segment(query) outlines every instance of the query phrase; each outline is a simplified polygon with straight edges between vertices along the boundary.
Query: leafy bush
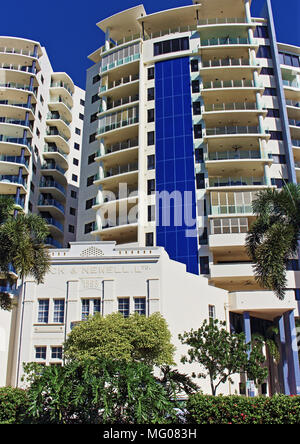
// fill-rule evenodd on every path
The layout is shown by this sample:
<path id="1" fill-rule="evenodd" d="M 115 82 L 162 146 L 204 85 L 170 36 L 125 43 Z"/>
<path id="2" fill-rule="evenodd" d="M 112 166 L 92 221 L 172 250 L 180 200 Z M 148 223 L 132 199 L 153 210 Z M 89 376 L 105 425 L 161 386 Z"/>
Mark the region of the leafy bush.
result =
<path id="1" fill-rule="evenodd" d="M 26 391 L 18 388 L 8 387 L 0 387 L 0 424 L 15 424 L 23 422 L 24 415 L 27 409 L 27 398 Z"/>
<path id="2" fill-rule="evenodd" d="M 265 397 L 261 396 L 250 398 L 239 396 L 220 396 L 203 395 L 198 393 L 190 396 L 187 402 L 187 422 L 201 424 L 300 424 L 300 396 L 276 395 L 272 397 Z"/>

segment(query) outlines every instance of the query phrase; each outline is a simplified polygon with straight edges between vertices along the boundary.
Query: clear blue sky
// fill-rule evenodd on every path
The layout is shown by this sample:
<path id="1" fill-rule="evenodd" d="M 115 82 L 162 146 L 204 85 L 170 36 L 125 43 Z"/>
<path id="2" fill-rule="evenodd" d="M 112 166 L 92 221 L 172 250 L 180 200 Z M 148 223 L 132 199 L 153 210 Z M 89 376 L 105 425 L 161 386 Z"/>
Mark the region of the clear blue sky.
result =
<path id="1" fill-rule="evenodd" d="M 85 88 L 85 71 L 92 64 L 86 57 L 103 44 L 103 33 L 95 26 L 98 21 L 120 11 L 143 3 L 148 14 L 164 9 L 168 9 L 191 4 L 191 0 L 85 0 L 81 3 L 77 0 L 53 0 L 49 3 L 45 0 L 12 0 L 2 2 L 1 9 L 1 21 L 0 34 L 4 35 L 22 37 L 39 41 L 46 48 L 54 70 L 67 72 L 78 86 Z M 273 11 L 278 41 L 300 46 L 300 0 L 272 0 Z M 259 16 L 265 0 L 252 0 L 252 15 Z"/>

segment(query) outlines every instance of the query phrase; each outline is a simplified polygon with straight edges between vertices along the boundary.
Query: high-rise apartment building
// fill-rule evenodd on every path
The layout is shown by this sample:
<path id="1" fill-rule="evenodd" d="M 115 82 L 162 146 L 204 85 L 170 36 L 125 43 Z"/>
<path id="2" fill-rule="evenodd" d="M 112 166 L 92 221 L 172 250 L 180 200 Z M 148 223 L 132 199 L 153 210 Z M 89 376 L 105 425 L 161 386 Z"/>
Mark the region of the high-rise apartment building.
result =
<path id="1" fill-rule="evenodd" d="M 64 72 L 54 72 L 45 49 L 37 42 L 21 38 L 9 37 L 0 37 L 0 179 L 0 194 L 12 196 L 19 208 L 25 211 L 40 214 L 48 223 L 50 234 L 47 240 L 47 246 L 56 248 L 67 246 L 69 241 L 75 240 L 78 196 L 80 173 L 80 164 L 85 92 L 74 84 L 71 78 Z"/>

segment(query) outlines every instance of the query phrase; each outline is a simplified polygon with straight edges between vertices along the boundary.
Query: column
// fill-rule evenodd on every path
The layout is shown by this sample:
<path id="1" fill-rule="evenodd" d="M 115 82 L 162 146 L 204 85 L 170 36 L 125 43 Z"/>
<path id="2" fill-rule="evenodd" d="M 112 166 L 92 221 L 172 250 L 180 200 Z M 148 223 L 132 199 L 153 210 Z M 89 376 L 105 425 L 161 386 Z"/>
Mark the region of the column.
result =
<path id="1" fill-rule="evenodd" d="M 67 281 L 67 291 L 65 303 L 65 325 L 64 340 L 66 340 L 68 335 L 72 329 L 72 325 L 74 321 L 80 321 L 80 315 L 79 306 L 80 308 L 79 299 L 79 281 Z"/>
<path id="2" fill-rule="evenodd" d="M 247 23 L 251 23 L 251 17 L 250 6 L 250 2 L 249 0 L 245 0 L 245 11 L 246 19 Z"/>
<path id="3" fill-rule="evenodd" d="M 284 319 L 282 315 L 279 319 L 278 324 L 279 329 L 280 347 L 280 370 L 282 381 L 284 394 L 289 395 L 290 395 L 289 385 L 288 380 L 288 367 L 286 353 L 286 341 L 284 323 Z"/>
<path id="4" fill-rule="evenodd" d="M 102 311 L 102 315 L 105 316 L 114 312 L 114 311 L 118 311 L 116 306 L 116 310 L 114 310 L 115 288 L 115 284 L 114 280 L 104 280 L 103 283 L 103 290 Z"/>
<path id="5" fill-rule="evenodd" d="M 244 326 L 245 340 L 246 344 L 251 342 L 251 332 L 250 315 L 248 311 L 247 311 L 243 313 L 243 320 Z M 251 381 L 248 380 L 248 376 L 247 378 L 247 383 L 249 383 L 251 385 L 247 388 L 248 392 L 248 396 L 251 397 L 255 396 L 255 393 L 253 389 Z M 248 353 L 248 359 L 250 356 L 251 350 L 250 352 L 250 350 L 246 353 Z"/>
<path id="6" fill-rule="evenodd" d="M 291 310 L 283 314 L 286 339 L 286 350 L 288 370 L 288 379 L 290 394 L 296 395 L 300 394 L 300 377 L 299 362 L 297 342 L 297 337 L 294 316 L 294 310 Z"/>
<path id="7" fill-rule="evenodd" d="M 147 291 L 148 297 L 147 304 L 148 302 L 147 312 L 148 316 L 156 312 L 160 312 L 160 283 L 159 279 L 149 279 L 147 282 Z"/>
<path id="8" fill-rule="evenodd" d="M 110 28 L 108 27 L 106 28 L 105 37 L 105 50 L 109 50 L 110 48 Z"/>

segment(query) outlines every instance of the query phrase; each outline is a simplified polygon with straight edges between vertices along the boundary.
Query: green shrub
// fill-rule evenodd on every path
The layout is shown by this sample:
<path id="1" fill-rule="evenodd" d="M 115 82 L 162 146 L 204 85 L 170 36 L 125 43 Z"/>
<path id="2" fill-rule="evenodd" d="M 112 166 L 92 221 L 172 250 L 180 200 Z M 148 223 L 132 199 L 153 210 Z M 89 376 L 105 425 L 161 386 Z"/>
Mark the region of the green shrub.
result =
<path id="1" fill-rule="evenodd" d="M 0 424 L 17 424 L 23 422 L 24 415 L 27 409 L 27 396 L 25 391 L 21 389 L 17 388 L 9 387 L 0 387 Z"/>
<path id="2" fill-rule="evenodd" d="M 276 395 L 272 397 L 265 397 L 261 396 L 249 398 L 241 396 L 220 396 L 203 395 L 198 393 L 190 396 L 187 402 L 187 419 L 188 423 L 206 424 L 300 424 L 300 396 Z"/>

